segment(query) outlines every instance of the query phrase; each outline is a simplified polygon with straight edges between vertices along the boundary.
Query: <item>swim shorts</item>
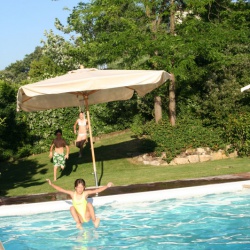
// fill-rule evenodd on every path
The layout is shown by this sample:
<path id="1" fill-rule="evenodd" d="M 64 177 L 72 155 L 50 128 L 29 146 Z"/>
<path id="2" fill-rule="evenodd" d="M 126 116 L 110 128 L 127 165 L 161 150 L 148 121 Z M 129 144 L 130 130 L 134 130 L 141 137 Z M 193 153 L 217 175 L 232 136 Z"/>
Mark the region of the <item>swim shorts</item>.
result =
<path id="1" fill-rule="evenodd" d="M 56 152 L 54 152 L 53 158 L 53 162 L 54 166 L 61 166 L 65 167 L 65 155 L 64 153 L 60 154 Z"/>

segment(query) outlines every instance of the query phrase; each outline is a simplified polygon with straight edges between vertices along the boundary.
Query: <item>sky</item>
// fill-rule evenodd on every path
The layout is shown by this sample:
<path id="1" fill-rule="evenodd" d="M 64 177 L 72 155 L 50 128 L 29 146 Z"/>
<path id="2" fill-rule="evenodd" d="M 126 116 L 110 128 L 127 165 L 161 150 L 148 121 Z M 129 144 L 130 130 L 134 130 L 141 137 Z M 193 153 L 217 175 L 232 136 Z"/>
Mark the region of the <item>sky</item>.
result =
<path id="1" fill-rule="evenodd" d="M 0 15 L 0 67 L 1 70 L 18 60 L 23 60 L 26 55 L 32 53 L 38 45 L 42 47 L 41 40 L 46 40 L 44 33 L 45 30 L 49 31 L 51 29 L 57 33 L 63 35 L 63 33 L 59 33 L 54 26 L 55 18 L 58 18 L 62 24 L 66 24 L 67 18 L 71 12 L 63 9 L 66 7 L 72 10 L 81 0 L 59 0 L 55 1 L 49 0 L 1 0 Z"/>

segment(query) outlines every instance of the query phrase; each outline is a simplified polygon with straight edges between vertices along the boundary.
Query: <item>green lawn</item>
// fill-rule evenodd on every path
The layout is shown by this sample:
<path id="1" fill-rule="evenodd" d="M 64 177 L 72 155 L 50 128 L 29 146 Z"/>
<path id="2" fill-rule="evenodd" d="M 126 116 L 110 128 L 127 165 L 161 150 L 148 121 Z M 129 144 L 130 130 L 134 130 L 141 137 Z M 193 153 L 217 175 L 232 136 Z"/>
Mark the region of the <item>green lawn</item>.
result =
<path id="1" fill-rule="evenodd" d="M 140 154 L 140 141 L 132 136 L 131 131 L 123 134 L 109 136 L 98 141 L 94 144 L 96 160 L 97 174 L 100 185 L 104 185 L 111 180 L 116 185 L 123 185 L 143 183 L 204 177 L 249 172 L 250 168 L 250 163 L 249 158 L 228 159 L 201 163 L 173 166 L 152 166 L 136 163 L 132 161 L 131 156 Z M 1 174 L 0 185 L 0 196 L 14 196 L 45 193 L 54 191 L 47 183 L 44 179 L 49 178 L 53 181 L 53 165 L 49 158 L 49 148 L 47 153 L 31 156 L 16 162 L 1 163 L 0 170 Z M 78 178 L 84 178 L 88 186 L 94 186 L 95 182 L 93 172 L 93 167 L 90 149 L 88 146 L 84 149 L 84 158 L 78 158 L 78 150 L 73 144 L 70 148 L 70 157 L 63 172 L 58 174 L 59 177 L 56 183 L 66 189 L 73 189 L 74 180 Z"/>

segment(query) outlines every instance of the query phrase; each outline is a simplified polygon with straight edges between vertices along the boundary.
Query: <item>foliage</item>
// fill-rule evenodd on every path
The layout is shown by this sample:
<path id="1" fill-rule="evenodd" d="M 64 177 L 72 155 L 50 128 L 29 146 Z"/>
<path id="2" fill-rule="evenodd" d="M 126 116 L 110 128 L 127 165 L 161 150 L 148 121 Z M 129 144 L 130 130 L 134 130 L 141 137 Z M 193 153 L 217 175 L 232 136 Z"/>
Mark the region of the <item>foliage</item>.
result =
<path id="1" fill-rule="evenodd" d="M 104 134 L 112 132 L 126 129 L 130 127 L 133 119 L 134 114 L 137 112 L 137 106 L 136 95 L 131 100 L 125 101 L 118 101 L 101 104 L 95 105 L 90 106 L 90 113 L 93 131 L 93 134 L 96 135 Z"/>
<path id="2" fill-rule="evenodd" d="M 238 4 L 225 0 L 219 4 L 215 1 L 211 1 L 202 12 L 194 10 L 193 15 L 189 15 L 184 21 L 182 25 L 178 26 L 178 34 L 185 39 L 185 46 L 188 51 L 193 54 L 195 68 L 188 67 L 189 73 L 187 71 L 185 79 L 178 76 L 180 84 L 185 82 L 185 88 L 178 88 L 178 95 L 181 96 L 181 107 L 186 107 L 190 108 L 190 103 L 192 106 L 193 114 L 203 120 L 204 124 L 216 126 L 223 126 L 224 121 L 229 113 L 236 113 L 247 108 L 249 101 L 244 98 L 240 92 L 240 88 L 250 83 L 250 75 L 247 69 L 250 65 L 250 52 L 249 39 L 250 35 L 249 28 L 249 21 L 250 7 L 242 1 Z M 189 98 L 182 98 L 187 95 Z"/>
<path id="3" fill-rule="evenodd" d="M 79 61 L 77 61 L 75 57 L 71 56 L 69 53 L 71 50 L 73 46 L 70 42 L 66 41 L 62 36 L 56 35 L 54 34 L 52 30 L 50 30 L 50 32 L 45 31 L 45 36 L 47 37 L 47 41 L 42 41 L 44 45 L 43 48 L 43 55 L 49 58 L 54 62 L 57 67 L 61 69 L 61 71 L 66 72 L 75 69 L 79 68 L 80 64 Z"/>
<path id="4" fill-rule="evenodd" d="M 230 143 L 231 147 L 230 149 L 232 150 L 236 149 L 237 150 L 239 155 L 241 156 L 250 155 L 250 116 L 249 112 L 244 112 L 246 113 L 230 114 L 229 115 L 226 122 L 225 123 L 224 137 L 227 142 Z"/>
<path id="5" fill-rule="evenodd" d="M 10 65 L 5 68 L 5 70 L 1 71 L 0 77 L 2 77 L 0 79 L 4 80 L 5 82 L 13 84 L 14 83 L 19 83 L 20 85 L 21 81 L 23 84 L 27 83 L 28 74 L 29 72 L 31 63 L 35 60 L 39 60 L 42 55 L 42 48 L 40 47 L 36 47 L 34 51 L 30 54 L 26 55 L 25 56 L 23 60 L 16 61 L 15 63 L 11 63 Z"/>
<path id="6" fill-rule="evenodd" d="M 16 105 L 16 91 L 14 87 L 4 82 L 0 82 L 0 120 L 4 120 L 4 124 L 0 128 L 0 161 L 6 160 L 10 158 L 15 158 L 19 157 L 18 149 L 23 147 L 26 143 L 29 136 L 27 132 L 27 125 L 24 123 L 18 120 L 18 116 L 15 111 Z"/>
<path id="7" fill-rule="evenodd" d="M 144 132 L 143 126 L 145 122 L 145 120 L 142 116 L 141 114 L 138 114 L 134 116 L 133 119 L 132 123 L 130 127 L 132 132 L 136 135 L 139 136 L 143 136 Z"/>
<path id="8" fill-rule="evenodd" d="M 62 129 L 63 134 L 63 138 L 70 144 L 75 140 L 75 135 L 73 130 L 73 126 L 77 118 L 79 113 L 77 108 L 67 108 L 63 109 L 51 110 L 35 112 L 27 113 L 21 112 L 20 119 L 24 122 L 28 121 L 29 127 L 29 132 L 31 136 L 29 143 L 32 147 L 32 153 L 36 154 L 48 151 L 52 141 L 55 137 L 54 133 L 58 128 Z"/>
<path id="9" fill-rule="evenodd" d="M 143 126 L 144 131 L 145 135 L 148 135 L 150 139 L 156 143 L 156 147 L 155 149 L 156 153 L 160 154 L 165 151 L 168 163 L 169 162 L 178 155 L 186 151 L 186 149 L 192 148 L 203 147 L 208 147 L 214 150 L 225 149 L 225 144 L 222 138 L 222 134 L 223 130 L 218 128 L 216 129 L 204 127 L 200 121 L 196 119 L 184 118 L 178 120 L 178 123 L 174 127 L 170 125 L 167 119 L 163 119 L 157 124 L 153 121 L 149 122 Z"/>
<path id="10" fill-rule="evenodd" d="M 6 117 L 2 118 L 0 118 L 0 126 L 5 126 L 5 121 Z"/>
<path id="11" fill-rule="evenodd" d="M 0 125 L 1 140 L 1 151 L 5 159 L 12 155 L 46 152 L 53 137 L 53 131 L 59 127 L 63 129 L 64 137 L 70 141 L 74 140 L 72 129 L 73 124 L 78 115 L 78 108 L 69 108 L 32 113 L 15 113 L 15 97 L 16 87 L 25 84 L 64 73 L 77 67 L 81 64 L 87 67 L 122 69 L 138 69 L 165 70 L 174 74 L 176 81 L 177 123 L 176 128 L 171 128 L 168 124 L 168 114 L 169 92 L 167 83 L 144 97 L 134 96 L 131 100 L 124 102 L 115 102 L 90 106 L 90 113 L 94 136 L 130 127 L 141 136 L 145 130 L 151 137 L 149 148 L 153 149 L 156 142 L 158 151 L 169 149 L 169 158 L 190 145 L 202 146 L 206 140 L 211 147 L 223 146 L 222 139 L 239 150 L 240 154 L 249 154 L 247 128 L 250 97 L 247 93 L 240 93 L 240 88 L 250 83 L 250 43 L 250 6 L 247 1 L 215 0 L 160 1 L 94 0 L 87 3 L 80 2 L 72 11 L 65 26 L 56 20 L 57 29 L 69 35 L 73 34 L 68 41 L 61 36 L 55 35 L 52 31 L 46 32 L 47 40 L 43 42 L 43 48 L 37 47 L 33 53 L 25 56 L 24 60 L 12 64 L 0 73 L 5 82 L 0 95 L 0 122 L 4 121 L 4 126 Z M 144 123 L 153 119 L 153 101 L 155 96 L 161 96 L 164 118 L 158 126 L 154 122 Z M 170 16 L 175 12 L 175 26 L 174 35 L 170 30 Z M 210 131 L 215 131 L 214 137 L 209 137 Z M 6 139 L 10 128 L 12 134 Z M 225 133 L 221 134 L 222 127 Z M 190 120 L 196 121 L 195 125 Z M 10 83 L 12 87 L 5 85 Z"/>
<path id="12" fill-rule="evenodd" d="M 57 65 L 51 58 L 44 56 L 43 56 L 38 60 L 33 60 L 30 65 L 30 69 L 28 75 L 31 79 L 32 77 L 32 81 L 41 80 L 53 77 L 61 74 L 64 73 L 62 68 Z"/>

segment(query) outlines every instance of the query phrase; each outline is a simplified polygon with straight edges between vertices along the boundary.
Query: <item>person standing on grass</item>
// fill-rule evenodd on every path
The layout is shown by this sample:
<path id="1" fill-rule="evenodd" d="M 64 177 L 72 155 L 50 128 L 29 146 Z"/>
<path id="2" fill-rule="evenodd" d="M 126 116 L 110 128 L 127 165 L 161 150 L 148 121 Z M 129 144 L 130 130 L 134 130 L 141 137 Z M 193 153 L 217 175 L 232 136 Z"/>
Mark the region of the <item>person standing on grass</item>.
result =
<path id="1" fill-rule="evenodd" d="M 92 190 L 85 190 L 86 184 L 85 186 L 85 181 L 82 179 L 76 179 L 74 185 L 74 187 L 75 191 L 66 190 L 54 184 L 48 179 L 46 179 L 51 186 L 58 191 L 67 194 L 72 198 L 73 206 L 70 207 L 70 211 L 72 216 L 76 223 L 77 228 L 82 230 L 82 223 L 86 223 L 87 222 L 91 219 L 96 229 L 99 226 L 100 220 L 99 218 L 96 218 L 94 209 L 93 205 L 89 202 L 87 201 L 87 197 L 92 194 L 100 193 L 113 185 L 110 181 L 106 186 L 105 186 Z"/>
<path id="2" fill-rule="evenodd" d="M 74 129 L 74 130 L 75 135 L 77 132 L 76 127 L 78 124 L 78 133 L 76 141 L 76 148 L 77 146 L 80 150 L 79 151 L 79 158 L 82 157 L 82 153 L 84 144 L 88 141 L 87 134 L 88 127 L 88 123 L 83 112 L 81 112 L 79 113 L 79 117 L 76 121 L 73 127 Z"/>
<path id="3" fill-rule="evenodd" d="M 61 129 L 57 129 L 55 133 L 56 137 L 52 142 L 50 149 L 49 157 L 52 158 L 53 156 L 54 172 L 54 181 L 56 181 L 57 177 L 56 178 L 57 172 L 57 168 L 60 167 L 61 167 L 62 171 L 65 167 L 65 159 L 68 159 L 69 157 L 69 147 L 66 142 L 62 137 L 62 131 Z M 66 149 L 66 155 L 64 151 L 64 150 Z M 54 150 L 54 155 L 53 152 L 53 148 Z"/>

